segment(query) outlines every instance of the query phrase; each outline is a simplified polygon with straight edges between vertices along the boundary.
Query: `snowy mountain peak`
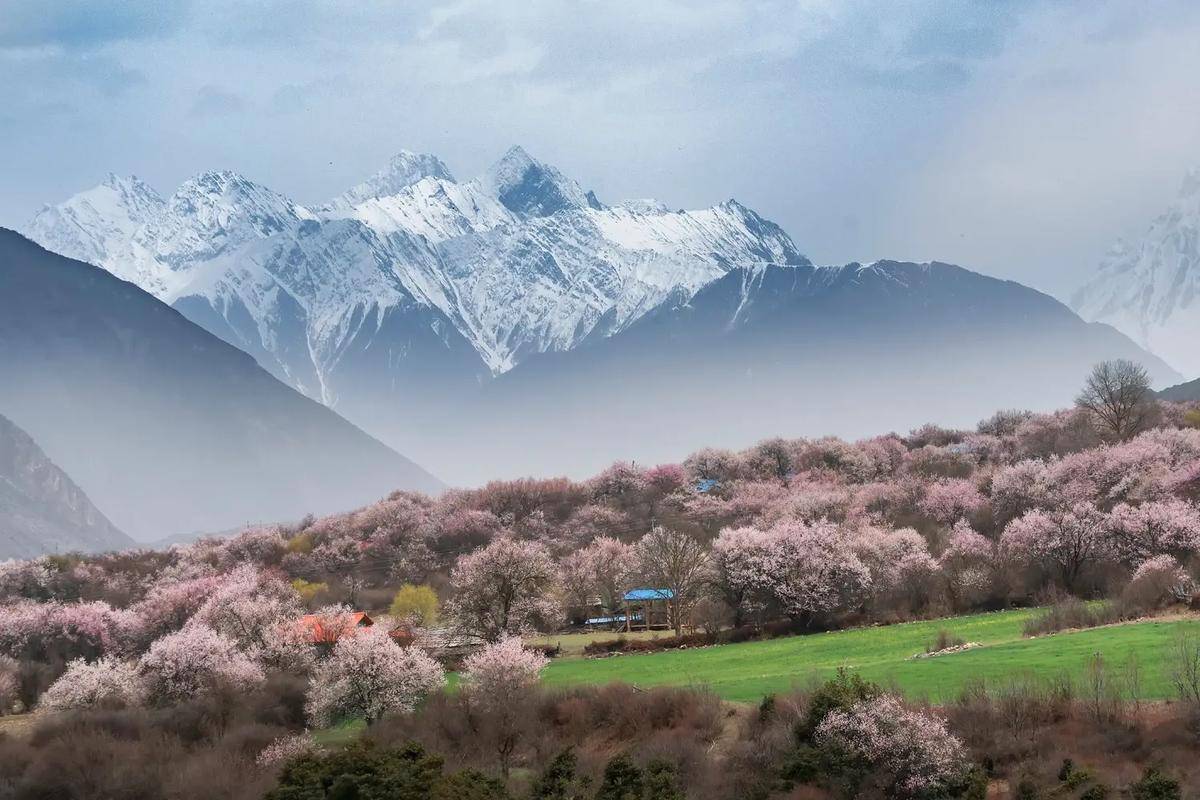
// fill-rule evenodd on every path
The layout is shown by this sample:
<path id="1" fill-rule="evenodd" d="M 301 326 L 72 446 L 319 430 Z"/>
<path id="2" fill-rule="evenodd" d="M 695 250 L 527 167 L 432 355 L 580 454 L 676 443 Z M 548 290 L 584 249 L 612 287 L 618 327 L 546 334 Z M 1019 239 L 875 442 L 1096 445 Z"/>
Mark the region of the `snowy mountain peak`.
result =
<path id="1" fill-rule="evenodd" d="M 519 146 L 512 146 L 479 180 L 481 187 L 514 213 L 524 216 L 538 217 L 549 216 L 563 209 L 593 207 L 594 195 L 590 201 L 587 193 L 574 181 L 552 166 L 536 160 Z"/>
<path id="2" fill-rule="evenodd" d="M 1073 296 L 1071 306 L 1086 319 L 1111 324 L 1188 376 L 1200 375 L 1200 349 L 1194 345 L 1200 338 L 1200 168 L 1185 174 L 1178 196 L 1165 212 L 1154 220 L 1143 237 L 1133 242 L 1118 240 L 1103 260 L 1094 278 Z"/>
<path id="3" fill-rule="evenodd" d="M 621 201 L 618 205 L 619 207 L 636 213 L 659 214 L 671 213 L 666 203 L 650 198 L 639 198 L 637 199 L 629 199 Z"/>
<path id="4" fill-rule="evenodd" d="M 44 206 L 32 219 L 27 229 L 31 237 L 43 243 L 49 248 L 69 257 L 93 263 L 101 263 L 116 249 L 129 240 L 137 229 L 161 210 L 165 201 L 153 188 L 134 176 L 120 176 L 110 172 L 100 184 L 77 194 L 57 206 Z"/>
<path id="5" fill-rule="evenodd" d="M 139 229 L 132 240 L 136 248 L 135 257 L 143 253 L 173 271 L 179 271 L 211 258 L 253 239 L 267 237 L 289 229 L 302 220 L 313 219 L 314 215 L 288 198 L 229 170 L 202 172 L 187 180 L 167 199 L 164 209 Z M 161 294 L 161 286 L 151 290 Z"/>
<path id="6" fill-rule="evenodd" d="M 428 154 L 419 154 L 406 150 L 402 150 L 391 158 L 385 167 L 350 189 L 337 198 L 330 204 L 330 208 L 343 209 L 356 206 L 367 200 L 395 195 L 410 186 L 425 178 L 433 178 L 453 182 L 454 178 L 444 163 L 435 156 Z"/>
<path id="7" fill-rule="evenodd" d="M 686 298 L 733 269 L 765 264 L 808 264 L 785 232 L 735 201 L 695 211 L 670 210 L 665 204 L 646 199 L 608 207 L 563 173 L 514 146 L 479 179 L 458 183 L 435 157 L 401 152 L 384 169 L 327 206 L 311 210 L 231 170 L 197 174 L 142 215 L 113 211 L 120 223 L 91 261 L 155 294 L 207 329 L 254 356 L 268 370 L 310 396 L 332 404 L 354 395 L 346 374 L 355 369 L 388 386 L 401 385 L 403 370 L 445 361 L 445 352 L 421 352 L 421 346 L 449 347 L 465 372 L 502 373 L 539 352 L 571 350 L 586 339 L 614 335 L 670 299 Z M 34 226 L 32 237 L 61 253 L 74 241 L 55 234 L 55 226 Z M 99 212 L 79 229 L 95 236 L 112 224 Z M 75 198 L 55 208 L 58 213 L 79 201 Z"/>

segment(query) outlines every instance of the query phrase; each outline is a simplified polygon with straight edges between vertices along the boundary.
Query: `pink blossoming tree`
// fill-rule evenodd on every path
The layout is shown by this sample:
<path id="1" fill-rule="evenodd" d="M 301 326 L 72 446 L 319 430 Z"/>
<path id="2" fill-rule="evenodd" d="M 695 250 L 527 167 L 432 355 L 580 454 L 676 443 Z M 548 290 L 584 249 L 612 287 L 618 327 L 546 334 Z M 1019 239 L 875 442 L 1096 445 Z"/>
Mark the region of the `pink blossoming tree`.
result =
<path id="1" fill-rule="evenodd" d="M 338 641 L 329 658 L 319 664 L 312 677 L 306 703 L 306 711 L 313 724 L 324 727 L 342 719 L 360 717 L 371 723 L 388 713 L 411 711 L 422 698 L 444 685 L 445 677 L 441 666 L 417 647 L 400 647 L 382 627 L 371 627 Z"/>
<path id="2" fill-rule="evenodd" d="M 38 706 L 46 710 L 63 711 L 113 704 L 124 706 L 136 706 L 143 701 L 145 692 L 136 665 L 113 658 L 102 658 L 93 662 L 77 659 L 68 664 L 65 672 L 42 695 Z"/>
<path id="3" fill-rule="evenodd" d="M 534 629 L 558 618 L 559 608 L 553 597 L 557 582 L 556 565 L 545 547 L 536 543 L 501 537 L 477 551 L 459 559 L 451 573 L 450 580 L 453 594 L 447 608 L 450 616 L 467 632 L 488 641 L 498 641 L 506 635 L 513 635 Z"/>
<path id="4" fill-rule="evenodd" d="M 899 798 L 927 798 L 947 796 L 946 790 L 962 782 L 969 766 L 965 747 L 948 729 L 944 721 L 926 713 L 905 708 L 896 697 L 884 694 L 861 702 L 845 711 L 836 710 L 828 714 L 817 729 L 815 738 L 818 743 L 858 762 L 859 766 L 873 773 L 873 778 L 885 796 Z"/>
<path id="5" fill-rule="evenodd" d="M 240 651 L 234 642 L 203 625 L 195 624 L 156 640 L 138 662 L 138 672 L 144 683 L 149 701 L 160 703 L 184 700 L 206 692 L 222 684 L 244 689 L 261 682 L 264 677 L 262 670 L 252 659 Z"/>

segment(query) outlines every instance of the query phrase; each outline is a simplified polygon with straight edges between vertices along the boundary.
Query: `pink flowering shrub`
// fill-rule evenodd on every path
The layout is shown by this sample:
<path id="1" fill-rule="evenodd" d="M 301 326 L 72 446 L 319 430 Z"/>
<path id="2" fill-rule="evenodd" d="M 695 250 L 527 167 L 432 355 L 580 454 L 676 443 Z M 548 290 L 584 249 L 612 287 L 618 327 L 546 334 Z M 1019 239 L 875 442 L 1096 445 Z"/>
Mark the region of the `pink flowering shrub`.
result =
<path id="1" fill-rule="evenodd" d="M 203 625 L 195 624 L 156 640 L 138 662 L 138 672 L 144 682 L 149 701 L 160 703 L 183 700 L 207 692 L 221 683 L 244 689 L 259 683 L 265 678 L 262 670 L 251 658 L 239 651 L 235 643 Z"/>
<path id="2" fill-rule="evenodd" d="M 488 707 L 519 700 L 525 692 L 537 684 L 542 671 L 548 663 L 548 659 L 537 651 L 525 648 L 518 637 L 506 637 L 467 657 L 463 665 L 462 677 L 464 690 L 468 692 L 472 699 Z"/>
<path id="3" fill-rule="evenodd" d="M 102 658 L 93 662 L 77 659 L 68 664 L 65 672 L 40 697 L 39 708 L 52 711 L 64 711 L 113 704 L 130 707 L 138 705 L 144 700 L 144 688 L 136 665 L 112 658 Z"/>
<path id="4" fill-rule="evenodd" d="M 306 703 L 306 712 L 314 725 L 325 727 L 345 718 L 362 717 L 370 724 L 388 713 L 411 711 L 422 698 L 444 685 L 445 677 L 440 665 L 418 648 L 399 646 L 382 627 L 371 627 L 338 641 L 328 659 L 318 664 L 311 680 Z"/>
<path id="5" fill-rule="evenodd" d="M 907 709 L 893 696 L 884 694 L 860 702 L 847 710 L 835 710 L 829 713 L 817 728 L 815 738 L 817 743 L 855 761 L 871 774 L 886 796 L 898 798 L 929 798 L 947 796 L 946 791 L 963 782 L 970 765 L 962 741 L 950 733 L 944 721 L 924 712 Z"/>
<path id="6" fill-rule="evenodd" d="M 256 756 L 255 763 L 260 767 L 268 769 L 274 769 L 301 756 L 319 752 L 321 749 L 311 734 L 306 731 L 304 733 L 281 737 L 274 740 Z"/>
<path id="7" fill-rule="evenodd" d="M 556 566 L 546 548 L 540 544 L 499 537 L 487 546 L 458 560 L 450 575 L 453 594 L 447 607 L 450 616 L 466 630 L 488 641 L 496 641 L 508 634 L 518 634 L 558 618 L 559 608 L 553 597 L 557 574 Z"/>
<path id="8" fill-rule="evenodd" d="M 1123 598 L 1138 609 L 1149 611 L 1174 602 L 1186 601 L 1193 590 L 1193 582 L 1188 574 L 1172 556 L 1163 554 L 1148 559 L 1139 566 L 1123 593 Z"/>

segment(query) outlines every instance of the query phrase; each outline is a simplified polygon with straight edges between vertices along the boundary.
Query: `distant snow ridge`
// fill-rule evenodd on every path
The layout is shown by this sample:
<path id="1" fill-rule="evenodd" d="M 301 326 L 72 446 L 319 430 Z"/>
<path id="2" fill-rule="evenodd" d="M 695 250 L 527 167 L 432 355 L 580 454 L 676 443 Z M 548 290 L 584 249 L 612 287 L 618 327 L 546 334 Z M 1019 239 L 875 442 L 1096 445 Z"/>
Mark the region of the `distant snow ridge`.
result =
<path id="1" fill-rule="evenodd" d="M 1119 241 L 1104 259 L 1096 276 L 1072 297 L 1072 306 L 1085 319 L 1111 324 L 1188 376 L 1200 376 L 1200 171 L 1199 167 L 1185 176 L 1179 195 L 1166 212 L 1152 222 L 1146 234 L 1136 242 Z"/>
<path id="2" fill-rule="evenodd" d="M 479 178 L 459 183 L 436 156 L 401 151 L 382 170 L 323 206 L 308 208 L 232 172 L 206 172 L 187 181 L 165 200 L 138 179 L 110 177 L 101 185 L 37 213 L 27 235 L 49 249 L 102 266 L 176 306 L 192 320 L 255 356 L 266 368 L 305 393 L 332 404 L 339 400 L 338 371 L 370 349 L 390 367 L 442 357 L 421 348 L 453 351 L 464 340 L 485 373 L 503 373 L 531 353 L 571 349 L 591 335 L 612 335 L 670 298 L 687 297 L 731 269 L 768 264 L 809 264 L 782 229 L 733 200 L 699 211 L 672 211 L 657 201 L 637 200 L 609 207 L 557 169 L 514 146 Z M 407 320 L 400 335 L 394 320 Z"/>

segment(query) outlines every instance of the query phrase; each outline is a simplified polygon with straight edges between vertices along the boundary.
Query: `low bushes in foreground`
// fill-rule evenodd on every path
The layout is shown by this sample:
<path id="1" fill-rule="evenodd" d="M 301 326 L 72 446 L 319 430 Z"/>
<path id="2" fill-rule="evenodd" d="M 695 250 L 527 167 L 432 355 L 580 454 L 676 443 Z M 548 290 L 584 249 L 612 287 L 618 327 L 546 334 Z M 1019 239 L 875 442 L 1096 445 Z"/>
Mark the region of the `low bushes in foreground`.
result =
<path id="1" fill-rule="evenodd" d="M 499 718 L 467 692 L 434 694 L 414 711 L 384 716 L 347 748 L 302 734 L 304 687 L 276 678 L 248 693 L 219 691 L 201 700 L 148 709 L 95 708 L 43 717 L 28 738 L 0 737 L 0 799 L 83 798 L 278 800 L 385 797 L 418 800 L 613 800 L 782 800 L 792 798 L 945 800 L 990 797 L 1180 798 L 1200 790 L 1200 769 L 1195 762 L 1200 678 L 1189 701 L 1150 705 L 1138 701 L 1125 684 L 1127 672 L 1106 675 L 1102 661 L 1080 682 L 1016 679 L 992 685 L 977 684 L 940 709 L 907 703 L 849 672 L 804 691 L 765 698 L 758 708 L 732 707 L 703 691 L 680 689 L 641 691 L 626 685 L 555 690 L 530 686 L 510 716 Z M 1192 641 L 1192 664 L 1200 663 L 1200 648 Z M 512 765 L 505 779 L 500 758 Z"/>

